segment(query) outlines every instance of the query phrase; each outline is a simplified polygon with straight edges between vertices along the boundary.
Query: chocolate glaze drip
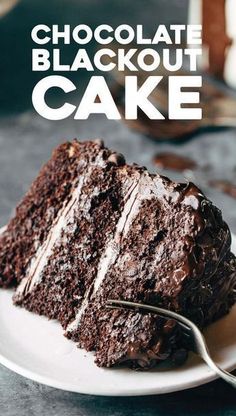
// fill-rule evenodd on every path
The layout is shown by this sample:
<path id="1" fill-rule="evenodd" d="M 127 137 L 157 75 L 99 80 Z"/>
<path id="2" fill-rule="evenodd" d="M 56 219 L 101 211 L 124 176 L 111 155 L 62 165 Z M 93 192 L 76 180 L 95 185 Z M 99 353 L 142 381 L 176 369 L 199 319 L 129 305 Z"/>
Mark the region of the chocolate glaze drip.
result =
<path id="1" fill-rule="evenodd" d="M 163 169 L 167 169 L 179 171 L 190 170 L 196 169 L 197 165 L 195 161 L 187 157 L 179 155 L 175 153 L 169 152 L 164 152 L 162 153 L 157 153 L 153 158 L 153 162 L 158 168 Z"/>
<path id="2" fill-rule="evenodd" d="M 210 186 L 212 186 L 226 194 L 230 195 L 231 197 L 236 198 L 236 184 L 226 180 L 222 179 L 218 180 L 211 180 L 209 183 Z"/>
<path id="3" fill-rule="evenodd" d="M 171 120 L 167 119 L 163 120 L 152 120 L 144 113 L 138 108 L 138 118 L 135 120 L 130 120 L 123 118 L 124 122 L 131 128 L 136 130 L 140 133 L 156 139 L 163 140 L 173 140 L 185 138 L 192 134 L 197 130 L 200 126 L 199 120 Z M 119 104 L 119 111 L 124 118 L 124 108 Z"/>
<path id="4" fill-rule="evenodd" d="M 224 0 L 219 0 L 215 1 L 209 0 L 202 0 L 202 8 L 203 40 L 203 44 L 207 46 L 209 51 L 209 72 L 218 77 L 223 78 L 225 59 L 227 52 L 228 47 L 232 44 L 232 40 L 228 37 L 226 27 L 226 17 L 225 13 L 226 1 Z"/>

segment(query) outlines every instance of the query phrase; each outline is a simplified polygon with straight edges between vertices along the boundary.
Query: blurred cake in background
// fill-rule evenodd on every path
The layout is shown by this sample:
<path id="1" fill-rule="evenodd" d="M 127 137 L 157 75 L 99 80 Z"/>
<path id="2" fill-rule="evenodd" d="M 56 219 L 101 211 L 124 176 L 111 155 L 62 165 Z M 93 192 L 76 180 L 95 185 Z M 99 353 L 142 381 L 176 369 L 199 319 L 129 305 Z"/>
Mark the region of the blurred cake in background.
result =
<path id="1" fill-rule="evenodd" d="M 231 87 L 236 88 L 235 66 L 236 58 L 236 4 L 235 0 L 190 0 L 189 5 L 189 24 L 202 24 L 203 52 L 202 67 L 207 70 L 213 75 L 224 80 Z"/>
<path id="2" fill-rule="evenodd" d="M 0 0 L 0 17 L 1 17 L 10 11 L 16 4 L 20 0 Z"/>

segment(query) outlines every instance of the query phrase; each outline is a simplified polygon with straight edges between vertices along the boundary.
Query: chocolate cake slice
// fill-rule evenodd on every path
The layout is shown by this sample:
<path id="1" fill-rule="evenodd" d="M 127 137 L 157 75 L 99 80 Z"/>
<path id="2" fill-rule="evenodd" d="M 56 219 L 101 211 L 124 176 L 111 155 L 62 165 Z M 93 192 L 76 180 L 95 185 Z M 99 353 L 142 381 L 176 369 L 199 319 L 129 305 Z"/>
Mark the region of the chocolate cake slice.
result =
<path id="1" fill-rule="evenodd" d="M 126 164 L 123 156 L 107 149 L 101 141 L 79 142 L 75 140 L 70 143 L 65 143 L 55 150 L 51 159 L 44 167 L 17 209 L 16 214 L 0 238 L 0 281 L 2 286 L 17 284 L 14 300 L 15 304 L 23 306 L 29 310 L 58 320 L 65 330 L 66 336 L 76 342 L 81 347 L 95 352 L 97 365 L 108 367 L 122 363 L 134 367 L 149 368 L 164 360 L 177 354 L 181 344 L 179 329 L 174 322 L 149 313 L 107 309 L 105 305 L 108 298 L 136 301 L 164 307 L 181 313 L 190 318 L 202 328 L 227 313 L 236 300 L 236 259 L 230 251 L 231 238 L 229 230 L 218 209 L 191 183 L 176 183 L 162 176 L 150 174 L 144 167 Z"/>

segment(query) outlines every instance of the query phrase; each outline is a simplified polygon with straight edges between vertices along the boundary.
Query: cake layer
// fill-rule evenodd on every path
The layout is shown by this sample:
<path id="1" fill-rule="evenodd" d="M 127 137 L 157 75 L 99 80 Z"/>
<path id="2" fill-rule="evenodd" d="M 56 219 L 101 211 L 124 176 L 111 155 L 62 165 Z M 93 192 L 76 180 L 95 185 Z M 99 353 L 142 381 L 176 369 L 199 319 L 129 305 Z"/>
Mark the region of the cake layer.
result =
<path id="1" fill-rule="evenodd" d="M 46 240 L 53 223 L 59 212 L 62 208 L 65 200 L 69 198 L 72 188 L 76 186 L 80 175 L 84 168 L 84 164 L 88 164 L 96 151 L 97 145 L 91 144 L 88 155 L 88 146 L 76 141 L 73 144 L 69 142 L 61 145 L 54 151 L 52 157 L 47 164 L 43 166 L 38 176 L 21 202 L 16 209 L 16 214 L 11 220 L 6 230 L 0 237 L 0 286 L 6 287 L 20 281 L 26 274 L 32 260 L 36 253 Z"/>
<path id="2" fill-rule="evenodd" d="M 77 186 L 72 192 L 70 198 L 63 207 L 52 226 L 45 243 L 36 254 L 35 258 L 27 272 L 26 276 L 19 285 L 14 296 L 15 303 L 37 313 L 45 315 L 50 318 L 58 319 L 65 328 L 74 317 L 81 304 L 86 302 L 95 278 L 102 272 L 98 268 L 104 247 L 112 238 L 122 207 L 132 190 L 134 178 L 132 174 L 126 174 L 126 179 L 123 175 L 121 184 L 118 172 L 118 160 L 106 150 L 101 149 L 94 161 L 85 166 Z"/>

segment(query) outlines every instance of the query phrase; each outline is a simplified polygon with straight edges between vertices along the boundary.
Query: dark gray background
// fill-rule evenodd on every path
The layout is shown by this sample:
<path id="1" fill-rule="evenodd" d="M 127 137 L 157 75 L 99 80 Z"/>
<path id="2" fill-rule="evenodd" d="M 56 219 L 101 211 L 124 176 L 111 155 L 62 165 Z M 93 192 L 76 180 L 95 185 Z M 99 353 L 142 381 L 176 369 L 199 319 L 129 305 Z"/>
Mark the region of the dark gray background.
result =
<path id="1" fill-rule="evenodd" d="M 0 224 L 5 225 L 17 202 L 27 189 L 42 163 L 48 158 L 53 147 L 66 139 L 77 137 L 83 140 L 87 138 L 103 137 L 107 145 L 125 154 L 128 161 L 134 161 L 147 166 L 155 172 L 155 166 L 150 162 L 155 152 L 169 150 L 190 156 L 198 162 L 200 167 L 193 178 L 223 211 L 224 215 L 232 230 L 236 233 L 236 217 L 235 200 L 207 186 L 208 178 L 221 178 L 236 179 L 236 130 L 232 129 L 210 132 L 205 131 L 182 144 L 156 143 L 137 133 L 131 131 L 121 122 L 109 121 L 102 117 L 93 117 L 83 122 L 70 119 L 58 122 L 50 122 L 36 115 L 31 106 L 31 93 L 33 85 L 42 74 L 32 74 L 30 68 L 32 43 L 30 39 L 30 31 L 36 23 L 65 23 L 78 24 L 83 22 L 93 26 L 100 23 L 107 23 L 115 25 L 121 23 L 141 23 L 147 26 L 147 33 L 159 23 L 172 23 L 185 22 L 187 17 L 187 0 L 161 0 L 135 1 L 63 0 L 23 0 L 12 12 L 0 21 L 0 43 L 1 47 L 0 70 Z M 103 398 L 67 393 L 43 386 L 23 378 L 0 366 L 0 414 L 6 416 L 45 415 L 49 416 L 98 415 L 194 415 L 236 415 L 236 394 L 232 389 L 220 381 L 189 391 L 159 396 L 132 398 Z M 73 77 L 82 88 L 86 79 L 85 73 L 80 77 L 75 73 Z M 66 52 L 66 57 L 73 56 L 73 47 Z M 179 176 L 167 171 L 173 178 L 184 179 Z"/>

